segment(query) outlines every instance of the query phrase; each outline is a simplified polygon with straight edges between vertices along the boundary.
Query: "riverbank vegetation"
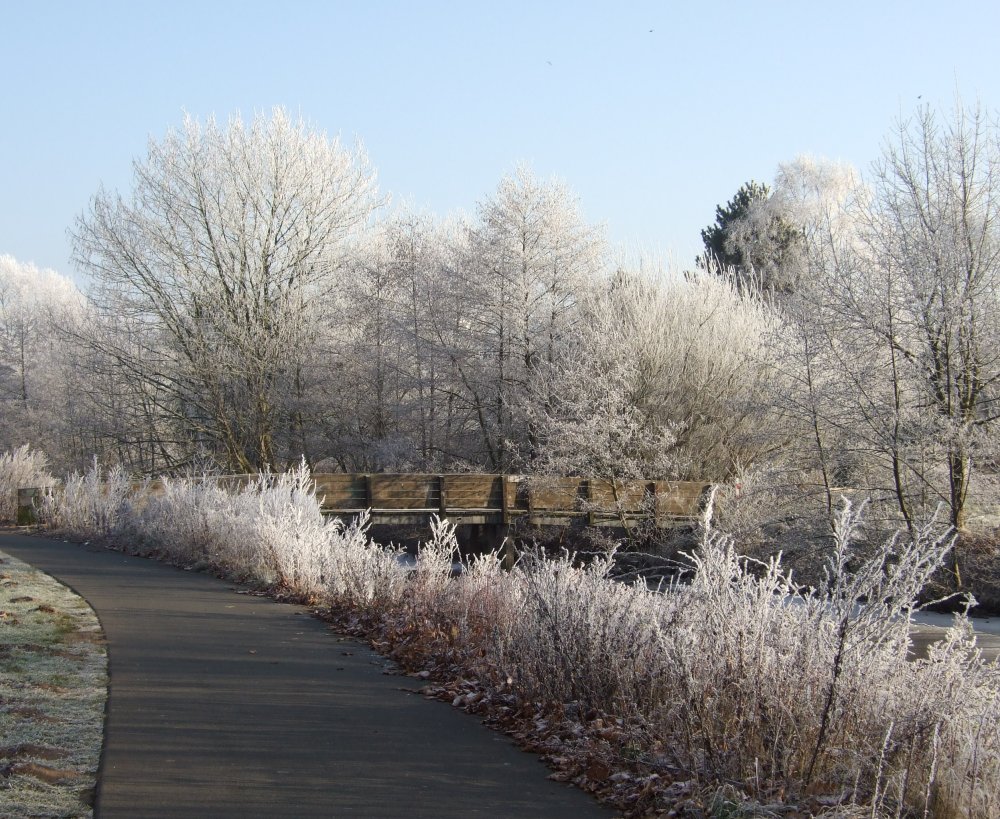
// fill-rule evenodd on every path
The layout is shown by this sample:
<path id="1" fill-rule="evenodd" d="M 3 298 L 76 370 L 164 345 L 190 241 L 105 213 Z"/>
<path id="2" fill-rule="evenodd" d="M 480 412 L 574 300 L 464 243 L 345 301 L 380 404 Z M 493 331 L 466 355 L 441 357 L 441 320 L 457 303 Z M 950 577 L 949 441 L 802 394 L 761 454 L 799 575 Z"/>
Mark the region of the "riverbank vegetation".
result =
<path id="1" fill-rule="evenodd" d="M 224 491 L 210 481 L 169 480 L 157 495 L 134 494 L 124 473 L 74 475 L 46 504 L 48 524 L 77 537 L 98 538 L 132 551 L 214 571 L 304 601 L 429 681 L 430 693 L 480 713 L 544 755 L 557 774 L 607 799 L 631 815 L 675 811 L 680 815 L 780 815 L 791 810 L 830 816 L 993 816 L 1000 804 L 1000 667 L 982 661 L 964 617 L 920 661 L 908 656 L 910 619 L 919 591 L 947 557 L 952 540 L 932 527 L 901 533 L 872 550 L 855 548 L 862 514 L 845 502 L 835 510 L 833 548 L 824 560 L 823 580 L 812 589 L 798 586 L 777 558 L 763 564 L 740 557 L 732 539 L 712 529 L 707 515 L 682 581 L 659 591 L 610 579 L 611 554 L 587 560 L 525 553 L 512 571 L 504 571 L 496 554 L 473 559 L 464 573 L 454 576 L 455 530 L 445 522 L 436 523 L 413 568 L 367 536 L 364 517 L 350 525 L 323 518 L 305 466 L 281 475 L 263 475 L 240 491 Z"/>

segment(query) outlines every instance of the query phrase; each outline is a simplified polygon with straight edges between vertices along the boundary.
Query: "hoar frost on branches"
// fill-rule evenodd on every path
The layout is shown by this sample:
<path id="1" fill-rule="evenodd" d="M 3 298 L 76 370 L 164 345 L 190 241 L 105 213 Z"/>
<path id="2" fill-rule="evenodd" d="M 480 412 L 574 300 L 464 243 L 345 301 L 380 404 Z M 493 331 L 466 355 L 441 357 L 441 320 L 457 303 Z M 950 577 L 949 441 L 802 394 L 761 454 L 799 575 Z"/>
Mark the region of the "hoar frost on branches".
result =
<path id="1" fill-rule="evenodd" d="M 79 409 L 73 399 L 78 383 L 85 380 L 74 365 L 73 346 L 66 333 L 86 318 L 85 298 L 70 280 L 56 272 L 21 262 L 8 255 L 0 255 L 0 449 L 14 449 L 26 443 L 37 449 L 42 449 L 57 468 L 67 468 L 90 454 L 81 424 L 75 416 Z"/>
<path id="2" fill-rule="evenodd" d="M 681 278 L 640 269 L 636 272 L 621 270 L 601 287 L 594 287 L 581 307 L 576 334 L 565 342 L 553 364 L 538 370 L 529 410 L 539 438 L 538 456 L 533 466 L 547 473 L 582 474 L 605 478 L 620 477 L 720 479 L 763 454 L 768 444 L 756 431 L 766 415 L 760 401 L 767 378 L 764 341 L 775 320 L 764 303 L 747 293 L 740 293 L 732 280 L 707 272 Z"/>
<path id="3" fill-rule="evenodd" d="M 860 180 L 846 168 L 802 161 L 782 169 L 779 190 L 772 199 L 803 225 L 800 287 L 780 304 L 785 328 L 778 345 L 783 351 L 774 402 L 803 425 L 800 440 L 811 444 L 826 496 L 827 515 L 832 521 L 835 486 L 853 486 L 893 498 L 897 516 L 913 531 L 943 502 L 952 526 L 962 531 L 968 522 L 970 486 L 976 469 L 991 463 L 997 454 L 991 435 L 1000 380 L 1000 223 L 997 198 L 1000 191 L 1000 129 L 979 110 L 958 109 L 946 122 L 926 108 L 899 125 L 867 180 Z"/>
<path id="4" fill-rule="evenodd" d="M 492 197 L 480 203 L 478 223 L 469 231 L 466 264 L 470 276 L 462 281 L 473 308 L 468 311 L 463 334 L 476 352 L 479 366 L 473 369 L 468 358 L 459 369 L 463 389 L 468 392 L 481 430 L 488 463 L 495 470 L 508 470 L 514 461 L 511 442 L 533 449 L 537 446 L 535 430 L 515 428 L 533 374 L 544 370 L 555 361 L 562 344 L 578 325 L 577 300 L 600 270 L 605 250 L 602 232 L 584 222 L 577 203 L 566 187 L 555 181 L 541 182 L 523 165 L 501 183 Z"/>
<path id="5" fill-rule="evenodd" d="M 194 435 L 235 468 L 247 472 L 282 461 L 282 441 L 296 421 L 288 399 L 306 395 L 310 374 L 303 369 L 325 300 L 342 267 L 347 241 L 365 224 L 376 203 L 373 173 L 361 148 L 351 151 L 277 110 L 269 117 L 259 115 L 248 125 L 234 117 L 226 126 L 187 118 L 179 131 L 170 131 L 162 141 L 150 141 L 146 160 L 134 162 L 134 183 L 130 199 L 101 190 L 77 222 L 74 237 L 74 259 L 94 280 L 93 302 L 105 318 L 133 327 L 133 345 L 120 345 L 115 333 L 93 334 L 92 343 L 108 352 L 133 378 L 156 383 L 157 412 L 176 421 L 181 434 Z"/>
<path id="6" fill-rule="evenodd" d="M 922 110 L 914 120 L 902 123 L 875 171 L 864 253 L 843 283 L 853 330 L 862 330 L 884 351 L 886 380 L 906 411 L 901 420 L 910 429 L 896 428 L 892 439 L 899 443 L 907 480 L 920 476 L 910 458 L 908 438 L 928 438 L 936 444 L 933 456 L 945 474 L 945 487 L 937 490 L 948 505 L 952 525 L 961 530 L 966 522 L 968 492 L 975 461 L 995 453 L 987 429 L 997 416 L 997 391 L 1000 386 L 1000 127 L 978 110 L 960 110 L 943 126 L 929 109 Z M 914 516 L 906 507 L 911 493 L 899 491 L 901 510 L 909 521 Z"/>

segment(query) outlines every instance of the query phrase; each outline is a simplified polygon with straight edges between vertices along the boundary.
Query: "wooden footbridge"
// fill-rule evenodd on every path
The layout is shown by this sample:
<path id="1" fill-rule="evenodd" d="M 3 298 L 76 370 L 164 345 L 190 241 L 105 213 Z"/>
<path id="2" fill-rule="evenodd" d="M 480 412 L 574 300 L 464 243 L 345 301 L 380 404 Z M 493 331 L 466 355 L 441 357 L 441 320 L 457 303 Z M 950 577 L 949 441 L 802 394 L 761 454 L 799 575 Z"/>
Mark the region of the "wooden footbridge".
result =
<path id="1" fill-rule="evenodd" d="M 651 521 L 662 527 L 673 526 L 696 519 L 708 484 L 688 482 L 619 480 L 490 474 L 321 474 L 313 475 L 324 513 L 348 517 L 368 510 L 374 523 L 397 524 L 410 523 L 436 515 L 458 524 L 503 525 L 523 524 L 553 526 L 580 525 L 622 527 L 640 521 Z"/>

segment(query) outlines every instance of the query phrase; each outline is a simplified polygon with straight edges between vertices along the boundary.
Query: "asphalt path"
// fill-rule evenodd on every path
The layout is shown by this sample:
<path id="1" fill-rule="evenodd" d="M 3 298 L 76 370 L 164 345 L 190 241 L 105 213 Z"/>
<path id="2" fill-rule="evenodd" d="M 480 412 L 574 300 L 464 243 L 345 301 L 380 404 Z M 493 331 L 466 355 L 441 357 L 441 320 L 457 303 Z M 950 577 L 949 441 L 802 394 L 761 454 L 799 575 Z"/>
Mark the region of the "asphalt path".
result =
<path id="1" fill-rule="evenodd" d="M 57 578 L 87 600 L 98 615 L 108 641 L 110 688 L 96 810 L 98 817 L 508 817 L 607 817 L 613 814 L 576 789 L 550 781 L 539 759 L 516 748 L 507 738 L 480 725 L 474 717 L 415 693 L 420 681 L 384 673 L 385 661 L 364 645 L 337 635 L 301 607 L 251 596 L 216 578 L 117 552 L 32 536 L 0 533 L 0 549 Z"/>

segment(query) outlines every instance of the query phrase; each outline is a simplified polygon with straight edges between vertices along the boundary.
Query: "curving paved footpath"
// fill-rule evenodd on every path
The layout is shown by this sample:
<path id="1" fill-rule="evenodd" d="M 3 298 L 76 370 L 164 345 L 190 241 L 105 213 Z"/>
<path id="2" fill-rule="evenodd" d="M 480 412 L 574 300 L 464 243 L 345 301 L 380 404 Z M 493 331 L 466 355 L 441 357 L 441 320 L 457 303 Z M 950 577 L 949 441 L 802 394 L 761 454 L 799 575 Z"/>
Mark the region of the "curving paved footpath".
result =
<path id="1" fill-rule="evenodd" d="M 107 550 L 22 535 L 0 534 L 0 548 L 59 579 L 87 600 L 98 614 L 108 641 L 111 683 L 96 812 L 99 817 L 513 817 L 605 817 L 613 815 L 580 791 L 549 781 L 543 764 L 458 710 L 412 693 L 417 686 L 411 678 L 382 674 L 384 661 L 364 645 L 337 636 L 303 608 L 234 592 L 232 585 L 208 576 Z"/>

